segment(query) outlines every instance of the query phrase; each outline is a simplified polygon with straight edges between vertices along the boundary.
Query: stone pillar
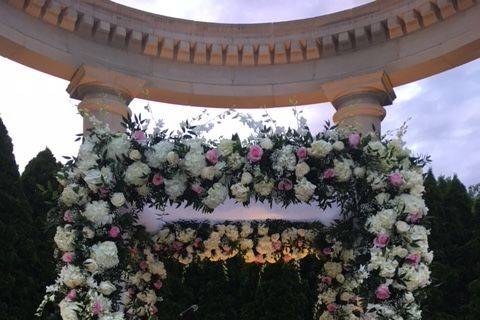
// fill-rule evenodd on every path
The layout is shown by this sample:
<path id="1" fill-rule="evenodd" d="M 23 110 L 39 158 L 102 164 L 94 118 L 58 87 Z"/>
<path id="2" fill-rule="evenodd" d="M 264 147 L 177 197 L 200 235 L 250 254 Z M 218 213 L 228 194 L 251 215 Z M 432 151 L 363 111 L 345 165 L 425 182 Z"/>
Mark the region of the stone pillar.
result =
<path id="1" fill-rule="evenodd" d="M 386 114 L 384 106 L 391 105 L 396 96 L 393 90 L 390 80 L 385 72 L 379 72 L 361 76 L 343 79 L 328 85 L 324 88 L 325 93 L 337 111 L 333 117 L 334 122 L 340 127 L 345 126 L 353 127 L 361 133 L 366 134 L 373 131 L 380 135 L 381 129 L 381 122 Z"/>
<path id="2" fill-rule="evenodd" d="M 128 106 L 131 101 L 133 96 L 139 91 L 143 89 L 143 82 L 128 76 L 105 70 L 88 66 L 81 66 L 74 75 L 67 89 L 72 98 L 81 100 L 78 106 L 79 112 L 84 118 L 83 128 L 84 132 L 92 126 L 88 118 L 89 115 L 93 116 L 98 120 L 108 124 L 111 130 L 118 132 L 125 130 L 121 125 L 122 117 L 128 117 L 130 113 Z"/>

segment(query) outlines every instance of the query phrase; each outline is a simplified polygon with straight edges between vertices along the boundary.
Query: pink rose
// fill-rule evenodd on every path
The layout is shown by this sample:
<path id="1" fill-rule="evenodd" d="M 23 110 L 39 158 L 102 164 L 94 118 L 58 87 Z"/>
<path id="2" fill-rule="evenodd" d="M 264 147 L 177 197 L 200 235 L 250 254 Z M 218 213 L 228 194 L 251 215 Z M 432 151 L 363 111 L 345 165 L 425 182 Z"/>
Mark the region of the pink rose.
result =
<path id="1" fill-rule="evenodd" d="M 283 259 L 284 263 L 287 263 L 293 259 L 293 257 L 291 255 L 287 254 L 283 256 Z"/>
<path id="2" fill-rule="evenodd" d="M 99 301 L 95 301 L 93 305 L 92 310 L 93 315 L 98 315 L 103 311 L 101 303 Z"/>
<path id="3" fill-rule="evenodd" d="M 282 246 L 281 242 L 280 241 L 277 241 L 273 242 L 273 248 L 276 250 L 274 251 L 278 251 L 281 250 Z"/>
<path id="4" fill-rule="evenodd" d="M 136 130 L 133 134 L 133 138 L 138 142 L 141 143 L 145 142 L 147 138 L 145 132 L 140 130 Z"/>
<path id="5" fill-rule="evenodd" d="M 361 138 L 359 133 L 353 133 L 349 135 L 348 142 L 349 140 L 349 145 L 353 148 L 357 148 L 360 143 Z"/>
<path id="6" fill-rule="evenodd" d="M 193 244 L 194 248 L 199 248 L 201 246 L 202 240 L 201 238 L 197 238 L 195 239 Z"/>
<path id="7" fill-rule="evenodd" d="M 157 314 L 158 312 L 158 308 L 156 306 L 152 305 L 151 307 L 150 305 L 150 314 L 153 315 Z"/>
<path id="8" fill-rule="evenodd" d="M 307 152 L 308 154 L 307 148 L 303 147 L 301 147 L 297 150 L 296 154 L 299 159 L 306 159 L 307 157 Z"/>
<path id="9" fill-rule="evenodd" d="M 322 283 L 329 285 L 331 285 L 332 281 L 332 278 L 329 276 L 323 276 L 322 279 Z"/>
<path id="10" fill-rule="evenodd" d="M 202 194 L 204 192 L 204 188 L 198 183 L 196 183 L 191 186 L 191 190 L 195 192 L 197 194 Z"/>
<path id="11" fill-rule="evenodd" d="M 140 262 L 139 265 L 140 269 L 142 270 L 146 270 L 148 265 L 146 261 L 144 261 L 144 260 Z"/>
<path id="12" fill-rule="evenodd" d="M 376 290 L 376 295 L 377 299 L 381 300 L 385 300 L 389 298 L 390 297 L 390 293 L 388 285 L 384 284 L 381 284 Z"/>
<path id="13" fill-rule="evenodd" d="M 261 160 L 263 154 L 263 150 L 261 147 L 257 145 L 253 145 L 252 147 L 251 145 L 249 152 L 247 156 L 247 159 L 252 163 L 257 162 Z"/>
<path id="14" fill-rule="evenodd" d="M 103 186 L 99 188 L 100 197 L 104 199 L 104 198 L 108 197 L 108 195 L 110 191 L 108 188 L 108 187 Z"/>
<path id="15" fill-rule="evenodd" d="M 323 173 L 324 180 L 325 179 L 330 179 L 334 177 L 335 176 L 335 172 L 333 168 L 328 168 L 330 169 L 326 169 Z"/>
<path id="16" fill-rule="evenodd" d="M 337 308 L 335 304 L 331 303 L 327 305 L 327 309 L 329 313 L 333 313 L 335 312 Z"/>
<path id="17" fill-rule="evenodd" d="M 72 223 L 73 221 L 73 215 L 71 211 L 69 210 L 68 210 L 64 212 L 63 218 L 65 222 L 67 222 Z"/>
<path id="18" fill-rule="evenodd" d="M 421 258 L 422 257 L 418 254 L 416 253 L 412 253 L 408 255 L 407 254 L 406 261 L 410 264 L 411 264 L 415 266 L 418 266 L 420 262 Z"/>
<path id="19" fill-rule="evenodd" d="M 180 251 L 183 247 L 183 243 L 178 241 L 174 241 L 173 244 L 173 249 L 176 251 Z"/>
<path id="20" fill-rule="evenodd" d="M 280 181 L 277 188 L 282 191 L 290 191 L 293 187 L 292 181 L 290 179 L 286 179 L 286 178 Z"/>
<path id="21" fill-rule="evenodd" d="M 154 284 L 153 284 L 156 289 L 158 290 L 162 288 L 163 284 L 160 280 L 156 280 L 158 281 L 154 282 Z"/>
<path id="22" fill-rule="evenodd" d="M 156 186 L 162 185 L 164 182 L 164 177 L 158 173 L 157 173 L 153 176 L 152 181 L 152 183 Z"/>
<path id="23" fill-rule="evenodd" d="M 77 295 L 76 292 L 76 291 L 77 290 L 73 289 L 69 291 L 67 295 L 67 299 L 71 301 L 75 300 Z"/>
<path id="24" fill-rule="evenodd" d="M 422 219 L 423 215 L 421 212 L 413 212 L 415 213 L 410 213 L 407 217 L 407 221 L 411 223 L 417 223 Z"/>
<path id="25" fill-rule="evenodd" d="M 208 150 L 205 157 L 210 163 L 215 164 L 218 162 L 219 155 L 217 149 L 212 149 Z"/>
<path id="26" fill-rule="evenodd" d="M 114 238 L 118 237 L 118 236 L 120 233 L 120 228 L 116 226 L 112 226 L 109 231 L 108 233 L 110 237 Z"/>
<path id="27" fill-rule="evenodd" d="M 323 249 L 322 250 L 323 254 L 327 256 L 329 256 L 333 253 L 333 249 L 331 247 L 327 247 Z"/>
<path id="28" fill-rule="evenodd" d="M 379 234 L 374 240 L 374 244 L 376 247 L 383 248 L 389 243 L 390 238 L 388 235 L 384 234 Z"/>
<path id="29" fill-rule="evenodd" d="M 266 263 L 265 262 L 263 255 L 259 254 L 255 256 L 255 263 L 260 264 Z"/>
<path id="30" fill-rule="evenodd" d="M 62 261 L 69 264 L 73 261 L 74 257 L 74 254 L 71 252 L 65 252 L 62 256 Z"/>
<path id="31" fill-rule="evenodd" d="M 389 181 L 391 185 L 395 187 L 399 187 L 404 184 L 404 181 L 402 175 L 398 172 L 396 172 L 389 175 Z"/>

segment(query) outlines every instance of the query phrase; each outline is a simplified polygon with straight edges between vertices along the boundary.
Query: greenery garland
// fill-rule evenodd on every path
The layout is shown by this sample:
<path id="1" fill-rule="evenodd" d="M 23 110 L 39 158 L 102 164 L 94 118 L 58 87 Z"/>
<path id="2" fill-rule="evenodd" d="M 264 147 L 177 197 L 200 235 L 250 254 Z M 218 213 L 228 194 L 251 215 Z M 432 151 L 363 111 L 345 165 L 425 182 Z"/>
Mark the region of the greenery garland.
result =
<path id="1" fill-rule="evenodd" d="M 374 134 L 362 136 L 358 133 L 326 126 L 325 131 L 314 135 L 305 126 L 281 131 L 255 123 L 238 114 L 241 121 L 250 125 L 258 134 L 242 141 L 238 135 L 218 141 L 209 141 L 202 137 L 198 128 L 185 122 L 177 134 L 157 127 L 152 134 L 147 134 L 144 120 L 136 117 L 132 120 L 125 119 L 126 133 L 114 133 L 98 124 L 85 136 L 78 157 L 70 160 L 58 179 L 64 187 L 55 211 L 58 218 L 57 232 L 54 239 L 57 244 L 60 272 L 55 284 L 47 288 L 47 294 L 38 312 L 49 302 L 58 304 L 61 317 L 66 320 L 87 319 L 113 320 L 126 319 L 161 319 L 161 280 L 167 276 L 159 253 L 170 233 L 174 235 L 172 246 L 179 240 L 171 254 L 184 264 L 195 257 L 221 260 L 232 255 L 235 250 L 243 251 L 248 260 L 256 263 L 286 261 L 283 248 L 298 248 L 298 237 L 313 244 L 321 233 L 321 245 L 307 250 L 321 253 L 324 263 L 319 279 L 319 293 L 315 316 L 320 319 L 421 319 L 421 312 L 414 298 L 420 289 L 429 284 L 430 273 L 428 267 L 433 255 L 428 250 L 428 231 L 420 224 L 427 211 L 422 197 L 423 189 L 422 168 L 426 159 L 411 156 L 400 138 L 379 140 Z M 250 201 L 275 202 L 285 206 L 300 202 L 315 203 L 322 209 L 336 203 L 341 207 L 342 218 L 333 225 L 315 234 L 284 229 L 271 235 L 256 224 L 256 243 L 248 249 L 233 239 L 233 234 L 243 232 L 243 226 L 215 226 L 196 252 L 194 232 L 170 226 L 153 236 L 137 225 L 138 215 L 146 204 L 162 209 L 168 204 L 191 206 L 200 211 L 211 212 L 229 197 L 246 206 Z M 281 237 L 283 232 L 295 234 L 297 244 Z M 163 249 L 171 250 L 169 241 Z"/>

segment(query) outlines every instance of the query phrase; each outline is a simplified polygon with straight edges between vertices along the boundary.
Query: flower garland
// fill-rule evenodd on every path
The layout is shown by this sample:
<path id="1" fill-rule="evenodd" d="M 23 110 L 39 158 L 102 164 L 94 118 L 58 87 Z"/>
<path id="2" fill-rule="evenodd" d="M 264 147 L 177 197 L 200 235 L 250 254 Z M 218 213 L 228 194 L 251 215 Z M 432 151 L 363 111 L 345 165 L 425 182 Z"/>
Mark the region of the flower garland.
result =
<path id="1" fill-rule="evenodd" d="M 357 133 L 326 127 L 325 131 L 314 135 L 306 128 L 278 133 L 265 126 L 258 135 L 243 141 L 236 134 L 230 139 L 210 141 L 200 137 L 194 126 L 185 123 L 177 135 L 157 128 L 151 135 L 145 133 L 145 121 L 136 117 L 134 121 L 126 120 L 126 133 L 113 133 L 97 124 L 84 138 L 78 157 L 70 160 L 58 179 L 64 187 L 56 209 L 58 225 L 54 240 L 57 245 L 60 271 L 57 281 L 49 288 L 39 311 L 50 301 L 58 304 L 61 317 L 66 320 L 87 319 L 113 320 L 126 319 L 157 319 L 161 313 L 161 282 L 167 275 L 159 254 L 163 250 L 185 265 L 195 258 L 221 261 L 241 252 L 246 261 L 259 263 L 295 260 L 315 250 L 310 244 L 318 235 L 314 231 L 286 229 L 279 233 L 270 234 L 259 224 L 249 234 L 247 225 L 216 225 L 208 236 L 199 240 L 195 230 L 169 226 L 152 237 L 136 224 L 140 212 L 147 203 L 161 209 L 169 203 L 183 204 L 205 212 L 211 212 L 229 197 L 244 205 L 253 200 L 279 203 L 285 206 L 299 202 L 315 203 L 323 209 L 335 202 L 341 205 L 342 219 L 321 233 L 324 243 L 320 251 L 326 258 L 319 279 L 319 295 L 316 315 L 321 319 L 421 319 L 421 313 L 415 301 L 416 292 L 430 283 L 428 265 L 433 259 L 427 241 L 428 231 L 420 224 L 427 211 L 422 197 L 423 187 L 422 167 L 426 161 L 412 156 L 400 139 L 379 140 L 373 135 L 362 136 Z"/>

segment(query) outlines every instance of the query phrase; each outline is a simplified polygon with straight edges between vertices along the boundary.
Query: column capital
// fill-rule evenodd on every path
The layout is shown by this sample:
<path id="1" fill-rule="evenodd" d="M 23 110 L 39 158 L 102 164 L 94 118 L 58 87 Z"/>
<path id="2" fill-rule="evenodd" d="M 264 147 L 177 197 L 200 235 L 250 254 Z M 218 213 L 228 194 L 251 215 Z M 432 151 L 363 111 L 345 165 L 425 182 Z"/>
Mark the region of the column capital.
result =
<path id="1" fill-rule="evenodd" d="M 130 113 L 128 106 L 134 96 L 137 96 L 143 89 L 145 82 L 129 76 L 115 72 L 89 66 L 83 65 L 77 69 L 66 90 L 72 98 L 82 100 L 77 107 L 82 115 L 89 114 L 93 115 L 99 120 L 109 125 L 112 130 L 119 131 L 123 130 L 121 125 L 122 117 L 128 117 Z M 86 116 L 84 119 L 84 130 L 90 128 L 91 124 Z"/>
<path id="2" fill-rule="evenodd" d="M 352 126 L 364 133 L 375 131 L 380 134 L 380 124 L 386 114 L 384 106 L 391 104 L 396 97 L 389 76 L 383 71 L 347 78 L 328 84 L 323 88 L 327 97 L 331 102 L 337 111 L 333 117 L 335 124 Z"/>

